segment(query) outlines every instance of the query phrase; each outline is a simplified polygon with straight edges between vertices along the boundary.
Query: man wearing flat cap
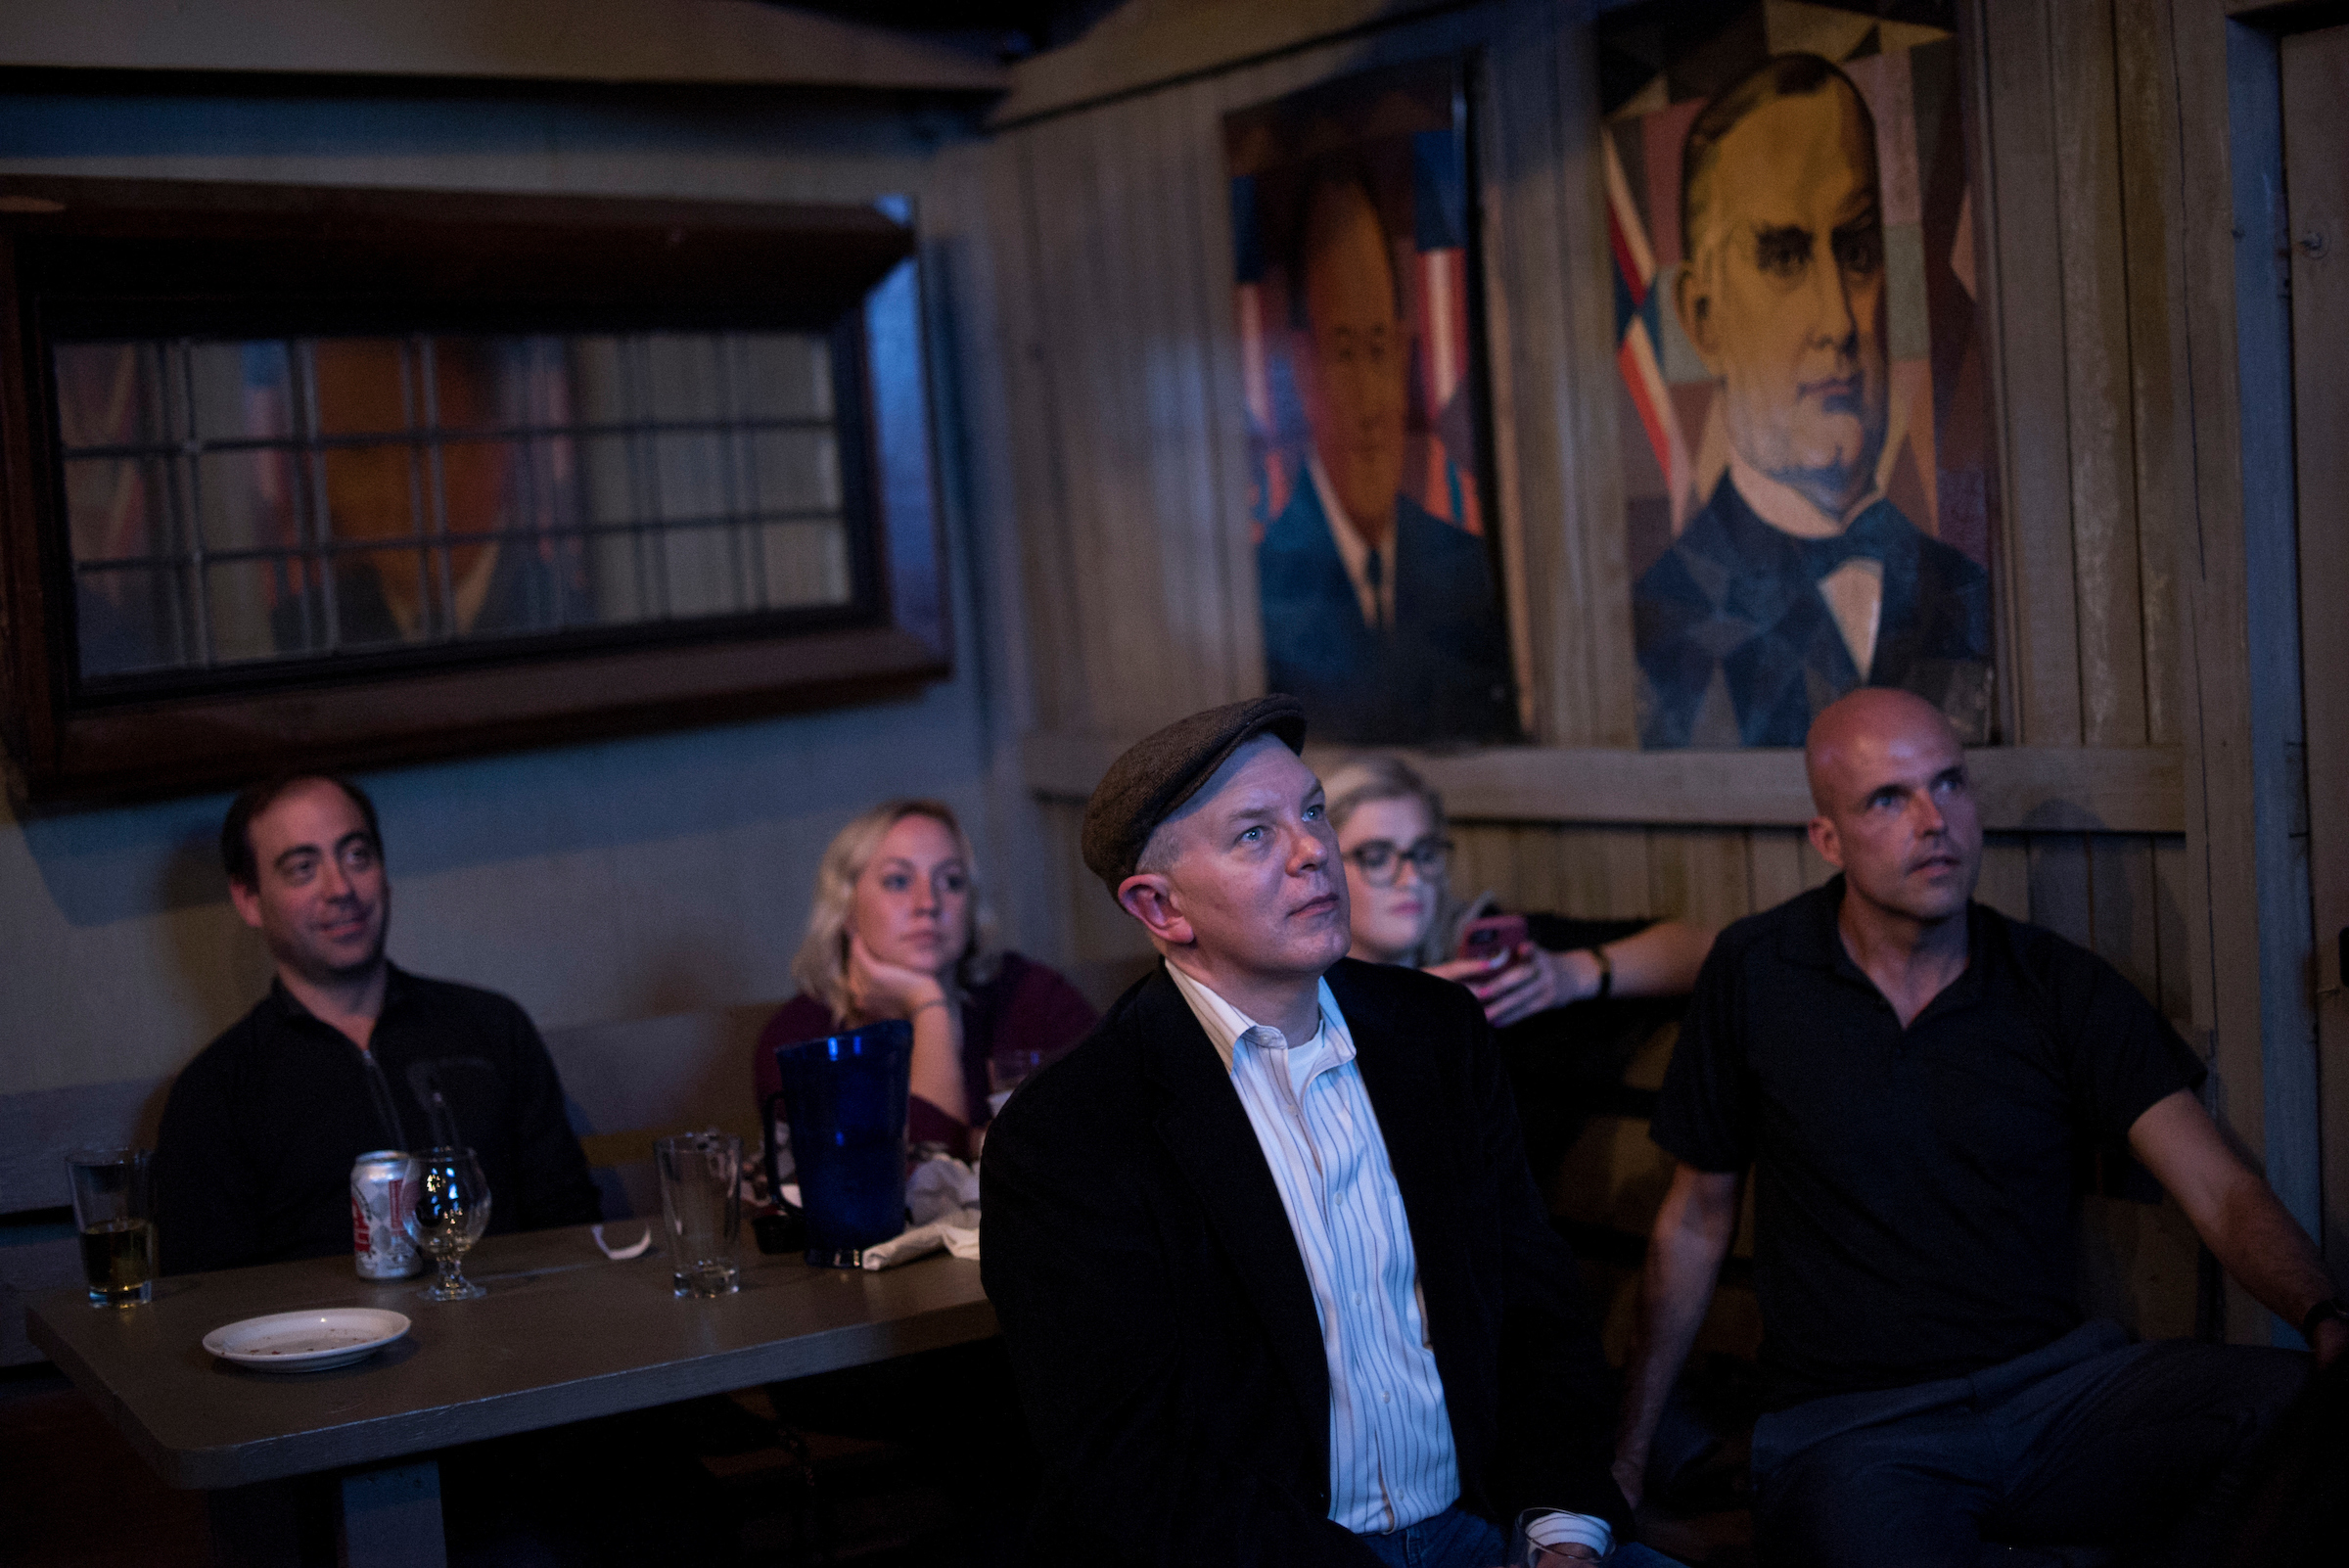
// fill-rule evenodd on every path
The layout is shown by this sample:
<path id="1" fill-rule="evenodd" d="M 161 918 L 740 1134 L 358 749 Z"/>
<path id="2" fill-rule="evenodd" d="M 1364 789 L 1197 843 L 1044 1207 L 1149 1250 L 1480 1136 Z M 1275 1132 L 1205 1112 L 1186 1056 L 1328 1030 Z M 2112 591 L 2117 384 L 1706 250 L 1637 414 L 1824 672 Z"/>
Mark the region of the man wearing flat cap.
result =
<path id="1" fill-rule="evenodd" d="M 1483 1013 L 1467 990 L 1417 971 L 1349 961 L 1348 891 L 1317 780 L 1300 759 L 1305 714 L 1292 698 L 1273 696 L 1195 715 L 1139 743 L 1113 765 L 1086 806 L 1083 858 L 1164 958 L 1071 1055 L 1027 1082 L 992 1126 L 984 1162 L 985 1284 L 1000 1320 L 1044 1469 L 1026 1557 L 1036 1563 L 1263 1564 L 1491 1568 L 1517 1509 L 1537 1504 L 1578 1511 L 1593 1557 L 1628 1512 L 1608 1473 L 1611 1384 L 1569 1251 L 1550 1228 L 1526 1167 L 1514 1111 Z M 1617 1562 L 1661 1561 L 1633 1545 Z"/>

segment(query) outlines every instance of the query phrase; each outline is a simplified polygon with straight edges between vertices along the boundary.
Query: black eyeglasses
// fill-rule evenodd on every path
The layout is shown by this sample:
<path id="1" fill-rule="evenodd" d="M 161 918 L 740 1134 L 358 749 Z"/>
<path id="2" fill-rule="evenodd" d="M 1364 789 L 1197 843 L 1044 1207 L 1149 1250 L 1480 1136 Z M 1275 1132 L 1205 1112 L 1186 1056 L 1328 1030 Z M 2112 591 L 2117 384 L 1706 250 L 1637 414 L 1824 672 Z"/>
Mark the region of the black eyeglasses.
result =
<path id="1" fill-rule="evenodd" d="M 1343 857 L 1357 865 L 1369 884 L 1382 887 L 1394 883 L 1405 861 L 1412 865 L 1421 881 L 1431 881 L 1445 873 L 1452 848 L 1451 841 L 1431 837 L 1419 840 L 1406 849 L 1400 848 L 1393 842 L 1384 839 L 1368 841 L 1344 853 Z"/>

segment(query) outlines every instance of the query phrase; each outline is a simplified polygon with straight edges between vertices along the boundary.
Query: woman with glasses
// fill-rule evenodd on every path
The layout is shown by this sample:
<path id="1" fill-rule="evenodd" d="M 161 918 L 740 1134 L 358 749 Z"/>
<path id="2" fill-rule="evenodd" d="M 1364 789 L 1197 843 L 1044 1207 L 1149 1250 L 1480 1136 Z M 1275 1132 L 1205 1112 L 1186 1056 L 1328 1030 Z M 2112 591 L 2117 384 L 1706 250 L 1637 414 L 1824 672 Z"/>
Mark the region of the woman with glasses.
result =
<path id="1" fill-rule="evenodd" d="M 1714 933 L 1680 922 L 1592 922 L 1543 914 L 1527 915 L 1527 940 L 1484 957 L 1461 957 L 1457 947 L 1464 928 L 1494 909 L 1490 895 L 1463 905 L 1451 899 L 1448 877 L 1451 848 L 1441 797 L 1399 758 L 1371 757 L 1344 764 L 1325 780 L 1328 818 L 1337 831 L 1349 881 L 1354 957 L 1384 963 L 1408 963 L 1466 985 L 1477 994 L 1495 1028 L 1513 1025 L 1545 1011 L 1587 999 L 1678 995 L 1691 989 Z"/>

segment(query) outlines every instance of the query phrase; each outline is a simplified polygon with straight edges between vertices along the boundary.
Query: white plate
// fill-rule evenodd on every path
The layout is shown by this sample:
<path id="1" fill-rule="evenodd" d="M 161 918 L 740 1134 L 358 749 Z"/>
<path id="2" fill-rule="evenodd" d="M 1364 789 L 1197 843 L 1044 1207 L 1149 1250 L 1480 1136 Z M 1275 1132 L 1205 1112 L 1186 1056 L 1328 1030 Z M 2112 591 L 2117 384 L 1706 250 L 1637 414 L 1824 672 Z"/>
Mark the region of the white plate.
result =
<path id="1" fill-rule="evenodd" d="M 411 1320 L 398 1312 L 362 1308 L 341 1308 L 275 1314 L 238 1321 L 212 1331 L 202 1342 L 207 1353 L 238 1364 L 272 1371 L 310 1371 L 347 1364 L 359 1360 L 405 1336 Z"/>

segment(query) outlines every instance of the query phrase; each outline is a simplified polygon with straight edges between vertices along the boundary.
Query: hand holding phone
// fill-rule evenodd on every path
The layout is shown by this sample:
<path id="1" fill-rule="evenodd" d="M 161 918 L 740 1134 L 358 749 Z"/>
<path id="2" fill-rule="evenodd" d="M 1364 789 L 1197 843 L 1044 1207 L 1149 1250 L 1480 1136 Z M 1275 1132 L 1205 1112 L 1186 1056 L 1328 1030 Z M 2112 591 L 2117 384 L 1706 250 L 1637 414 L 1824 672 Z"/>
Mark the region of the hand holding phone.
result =
<path id="1" fill-rule="evenodd" d="M 1524 915 L 1498 915 L 1477 919 L 1463 930 L 1457 953 L 1461 959 L 1489 962 L 1497 955 L 1514 951 L 1528 940 L 1528 925 Z"/>

